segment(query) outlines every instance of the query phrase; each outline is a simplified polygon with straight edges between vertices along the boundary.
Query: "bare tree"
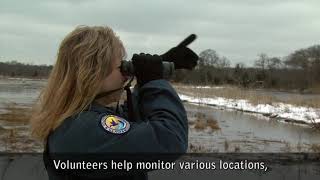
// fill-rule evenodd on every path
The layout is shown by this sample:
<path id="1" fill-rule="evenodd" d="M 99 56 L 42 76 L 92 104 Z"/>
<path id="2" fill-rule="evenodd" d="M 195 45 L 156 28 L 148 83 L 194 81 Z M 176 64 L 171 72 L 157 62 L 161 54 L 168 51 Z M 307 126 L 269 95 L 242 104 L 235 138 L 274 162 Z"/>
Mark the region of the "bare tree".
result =
<path id="1" fill-rule="evenodd" d="M 268 58 L 267 54 L 263 53 L 259 53 L 261 54 L 258 54 L 258 58 L 255 62 L 255 65 L 256 67 L 261 69 L 264 70 L 266 69 L 269 57 Z"/>
<path id="2" fill-rule="evenodd" d="M 199 66 L 212 66 L 218 68 L 223 68 L 230 67 L 230 61 L 225 57 L 220 57 L 215 50 L 209 49 L 202 51 L 199 56 Z"/>
<path id="3" fill-rule="evenodd" d="M 219 59 L 218 68 L 226 68 L 230 67 L 230 60 L 223 56 L 223 57 Z"/>
<path id="4" fill-rule="evenodd" d="M 199 55 L 199 66 L 212 66 L 216 65 L 219 60 L 219 57 L 216 51 L 211 49 L 209 49 L 202 51 Z"/>
<path id="5" fill-rule="evenodd" d="M 267 68 L 271 70 L 276 69 L 278 69 L 282 67 L 282 63 L 280 58 L 276 57 L 271 57 L 273 58 L 269 58 L 267 61 Z"/>

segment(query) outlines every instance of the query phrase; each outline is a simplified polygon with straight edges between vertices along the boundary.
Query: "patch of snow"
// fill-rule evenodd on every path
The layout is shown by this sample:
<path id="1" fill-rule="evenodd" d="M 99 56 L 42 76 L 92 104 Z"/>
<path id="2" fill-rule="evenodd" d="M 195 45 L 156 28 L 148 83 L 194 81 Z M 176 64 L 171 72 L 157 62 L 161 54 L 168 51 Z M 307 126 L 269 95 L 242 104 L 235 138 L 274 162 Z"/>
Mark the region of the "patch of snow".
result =
<path id="1" fill-rule="evenodd" d="M 188 88 L 203 89 L 222 89 L 226 87 L 221 86 L 179 86 L 177 87 Z"/>
<path id="2" fill-rule="evenodd" d="M 222 89 L 225 87 L 219 86 L 192 86 L 192 88 L 201 89 Z"/>
<path id="3" fill-rule="evenodd" d="M 235 99 L 229 99 L 220 97 L 210 98 L 200 98 L 189 96 L 183 94 L 179 94 L 180 98 L 185 101 L 192 103 L 209 105 L 220 106 L 232 109 L 240 110 L 244 111 L 265 114 L 270 114 L 271 117 L 277 117 L 299 121 L 301 121 L 309 124 L 312 123 L 320 123 L 320 109 L 306 107 L 296 106 L 289 104 L 280 103 L 264 104 L 252 105 L 248 100 L 240 99 L 239 100 Z"/>

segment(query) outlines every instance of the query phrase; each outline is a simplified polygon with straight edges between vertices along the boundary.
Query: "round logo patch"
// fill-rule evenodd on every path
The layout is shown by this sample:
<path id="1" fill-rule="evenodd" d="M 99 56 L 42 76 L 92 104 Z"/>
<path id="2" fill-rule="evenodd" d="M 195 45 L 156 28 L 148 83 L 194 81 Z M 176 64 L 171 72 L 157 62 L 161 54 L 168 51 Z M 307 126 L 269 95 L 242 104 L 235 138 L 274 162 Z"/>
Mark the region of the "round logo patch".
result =
<path id="1" fill-rule="evenodd" d="M 107 116 L 103 116 L 101 120 L 101 124 L 105 130 L 106 130 L 112 133 L 117 134 L 121 134 L 127 132 L 129 130 L 130 126 L 129 122 L 122 118 L 114 115 L 105 115 Z"/>

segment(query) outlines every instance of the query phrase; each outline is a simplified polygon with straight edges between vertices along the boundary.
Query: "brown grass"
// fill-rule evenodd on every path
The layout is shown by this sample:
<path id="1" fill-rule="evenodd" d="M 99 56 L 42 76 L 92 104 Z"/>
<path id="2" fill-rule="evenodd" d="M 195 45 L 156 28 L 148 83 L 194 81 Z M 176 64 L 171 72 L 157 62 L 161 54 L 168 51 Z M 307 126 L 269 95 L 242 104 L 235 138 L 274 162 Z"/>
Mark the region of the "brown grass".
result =
<path id="1" fill-rule="evenodd" d="M 209 152 L 204 146 L 200 145 L 195 145 L 191 143 L 189 145 L 188 152 L 191 153 L 205 153 Z"/>
<path id="2" fill-rule="evenodd" d="M 196 116 L 196 119 L 194 128 L 199 130 L 203 130 L 207 128 L 208 127 L 212 128 L 210 129 L 213 130 L 219 130 L 221 129 L 218 124 L 218 121 L 216 120 L 212 117 L 206 117 L 206 115 L 202 113 L 198 112 L 195 116 Z"/>
<path id="3" fill-rule="evenodd" d="M 256 92 L 253 90 L 243 89 L 238 87 L 232 86 L 226 86 L 223 88 L 196 88 L 193 86 L 179 85 L 175 85 L 175 89 L 179 92 L 187 95 L 194 96 L 199 98 L 208 97 L 221 97 L 229 99 L 244 99 L 255 105 L 260 104 L 265 104 L 280 103 L 280 102 L 299 106 L 303 106 L 316 108 L 320 108 L 320 97 L 318 97 L 310 99 L 306 99 L 301 95 L 292 95 L 292 98 L 288 98 L 286 101 L 280 100 L 273 96 L 266 95 L 260 94 Z"/>
<path id="4" fill-rule="evenodd" d="M 318 153 L 320 152 L 320 144 L 313 144 L 310 146 L 310 150 L 313 152 Z"/>
<path id="5" fill-rule="evenodd" d="M 205 121 L 196 120 L 196 122 L 194 128 L 200 130 L 204 130 L 207 126 Z"/>
<path id="6" fill-rule="evenodd" d="M 214 118 L 210 118 L 208 119 L 207 120 L 207 126 L 208 126 L 213 130 L 220 130 L 221 129 L 218 124 L 217 120 L 213 119 Z"/>
<path id="7" fill-rule="evenodd" d="M 0 114 L 0 120 L 3 120 L 11 122 L 21 122 L 26 123 L 29 121 L 31 114 L 31 108 L 21 107 L 19 106 L 15 103 L 10 103 L 6 105 L 4 109 L 6 113 Z"/>
<path id="8" fill-rule="evenodd" d="M 320 91 L 320 85 L 317 85 L 313 87 L 309 90 L 313 93 L 318 93 L 319 95 Z"/>

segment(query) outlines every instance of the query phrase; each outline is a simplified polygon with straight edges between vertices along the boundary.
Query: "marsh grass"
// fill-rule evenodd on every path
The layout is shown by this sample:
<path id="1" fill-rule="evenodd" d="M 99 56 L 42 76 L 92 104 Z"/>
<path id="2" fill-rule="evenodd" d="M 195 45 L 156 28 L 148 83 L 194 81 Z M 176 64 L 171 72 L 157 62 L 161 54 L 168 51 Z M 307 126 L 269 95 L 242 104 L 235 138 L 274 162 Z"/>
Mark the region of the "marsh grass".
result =
<path id="1" fill-rule="evenodd" d="M 19 104 L 13 103 L 9 103 L 5 105 L 4 109 L 5 113 L 0 114 L 0 120 L 2 120 L 10 122 L 15 122 L 28 123 L 31 115 L 31 108 L 23 107 L 17 105 Z"/>
<path id="2" fill-rule="evenodd" d="M 204 114 L 199 112 L 195 115 L 196 117 L 196 119 L 194 124 L 195 124 L 194 128 L 199 130 L 203 130 L 207 128 L 207 127 L 211 128 L 212 131 L 219 130 L 221 129 L 218 124 L 218 121 L 216 120 L 212 117 L 208 117 Z"/>
<path id="3" fill-rule="evenodd" d="M 31 108 L 29 107 L 24 107 L 16 103 L 7 103 L 2 110 L 5 112 L 0 114 L 0 121 L 5 122 L 5 124 L 8 124 L 8 127 L 3 128 L 0 127 L 1 134 L 2 136 L 0 140 L 1 142 L 2 140 L 5 147 L 6 152 L 14 152 L 35 151 L 33 147 L 40 147 L 41 149 L 41 143 L 37 142 L 28 135 L 25 135 L 25 132 L 29 130 L 24 128 L 18 127 L 14 127 L 17 125 L 27 125 L 29 122 L 31 114 Z"/>
<path id="4" fill-rule="evenodd" d="M 318 93 L 319 95 L 320 91 L 320 84 L 319 84 L 315 86 L 310 89 L 311 92 L 314 93 Z"/>
<path id="5" fill-rule="evenodd" d="M 207 121 L 207 126 L 211 128 L 213 130 L 220 130 L 221 129 L 218 124 L 217 120 L 216 120 L 212 118 L 208 118 Z"/>
<path id="6" fill-rule="evenodd" d="M 316 129 L 316 130 L 320 131 L 320 123 L 315 121 L 314 119 L 311 119 L 312 124 L 312 128 Z"/>
<path id="7" fill-rule="evenodd" d="M 195 124 L 194 128 L 199 130 L 203 130 L 207 128 L 207 125 L 205 121 L 197 119 L 195 123 Z"/>
<path id="8" fill-rule="evenodd" d="M 310 147 L 311 152 L 320 153 L 320 144 L 312 144 Z"/>
<path id="9" fill-rule="evenodd" d="M 190 143 L 188 148 L 188 152 L 191 153 L 206 153 L 211 152 L 203 146 L 202 145 L 198 145 Z"/>
<path id="10" fill-rule="evenodd" d="M 190 86 L 182 85 L 176 84 L 178 85 L 174 85 L 176 90 L 180 93 L 200 98 L 208 97 L 207 98 L 221 97 L 229 99 L 244 99 L 254 105 L 262 104 L 283 103 L 290 104 L 298 106 L 303 106 L 315 108 L 320 108 L 320 97 L 316 97 L 311 99 L 306 99 L 301 95 L 297 95 L 293 94 L 291 97 L 286 100 L 280 100 L 274 96 L 258 93 L 255 90 L 245 89 L 233 86 L 218 87 L 202 88 L 198 88 L 194 86 Z"/>

